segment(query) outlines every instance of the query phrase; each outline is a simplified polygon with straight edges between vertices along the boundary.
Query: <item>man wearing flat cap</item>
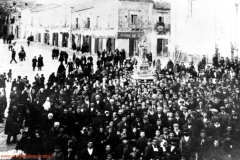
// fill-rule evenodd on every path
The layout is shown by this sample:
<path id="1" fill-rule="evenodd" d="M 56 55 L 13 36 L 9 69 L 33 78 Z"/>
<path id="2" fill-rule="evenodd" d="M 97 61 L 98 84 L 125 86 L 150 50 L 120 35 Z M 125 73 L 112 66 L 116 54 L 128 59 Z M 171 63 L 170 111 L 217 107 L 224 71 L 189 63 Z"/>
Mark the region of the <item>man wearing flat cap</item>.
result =
<path id="1" fill-rule="evenodd" d="M 226 114 L 226 108 L 224 106 L 220 107 L 221 112 L 218 114 L 218 115 L 220 119 L 220 122 L 225 129 L 228 124 L 230 116 L 227 112 Z"/>
<path id="2" fill-rule="evenodd" d="M 211 146 L 211 142 L 212 142 L 207 136 L 207 134 L 205 130 L 201 130 L 200 133 L 200 137 L 197 141 L 196 143 L 197 147 L 198 157 L 201 159 L 205 159 L 209 156 L 208 153 L 209 155 L 209 150 Z"/>

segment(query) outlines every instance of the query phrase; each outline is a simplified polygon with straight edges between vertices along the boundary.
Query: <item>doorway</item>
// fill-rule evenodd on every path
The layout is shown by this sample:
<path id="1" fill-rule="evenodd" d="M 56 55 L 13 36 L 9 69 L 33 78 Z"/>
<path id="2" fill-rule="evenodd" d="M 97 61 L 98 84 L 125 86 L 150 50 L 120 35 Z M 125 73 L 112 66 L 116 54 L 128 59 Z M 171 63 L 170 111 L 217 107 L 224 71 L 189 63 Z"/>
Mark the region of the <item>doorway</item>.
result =
<path id="1" fill-rule="evenodd" d="M 139 53 L 138 46 L 138 41 L 140 40 L 136 39 L 131 39 L 133 38 L 129 39 L 129 57 L 135 56 L 134 55 L 135 50 L 138 54 Z"/>
<path id="2" fill-rule="evenodd" d="M 160 38 L 162 39 L 157 39 L 157 56 L 168 56 L 168 41 L 169 40 L 165 39 Z"/>

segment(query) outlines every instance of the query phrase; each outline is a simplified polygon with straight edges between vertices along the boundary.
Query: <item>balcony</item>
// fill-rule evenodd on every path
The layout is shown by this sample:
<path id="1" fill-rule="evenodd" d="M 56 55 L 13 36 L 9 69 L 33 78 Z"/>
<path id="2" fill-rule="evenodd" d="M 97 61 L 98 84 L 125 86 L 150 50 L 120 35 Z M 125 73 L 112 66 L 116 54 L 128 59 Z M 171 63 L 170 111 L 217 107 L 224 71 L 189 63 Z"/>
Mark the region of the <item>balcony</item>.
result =
<path id="1" fill-rule="evenodd" d="M 142 23 L 137 23 L 135 24 L 129 24 L 129 28 L 131 28 L 131 30 L 135 30 L 138 31 L 142 29 Z"/>
<path id="2" fill-rule="evenodd" d="M 169 33 L 171 29 L 171 25 L 169 24 L 165 24 L 162 22 L 157 22 L 155 25 L 154 29 L 159 35 L 163 35 L 168 33 L 168 31 Z"/>

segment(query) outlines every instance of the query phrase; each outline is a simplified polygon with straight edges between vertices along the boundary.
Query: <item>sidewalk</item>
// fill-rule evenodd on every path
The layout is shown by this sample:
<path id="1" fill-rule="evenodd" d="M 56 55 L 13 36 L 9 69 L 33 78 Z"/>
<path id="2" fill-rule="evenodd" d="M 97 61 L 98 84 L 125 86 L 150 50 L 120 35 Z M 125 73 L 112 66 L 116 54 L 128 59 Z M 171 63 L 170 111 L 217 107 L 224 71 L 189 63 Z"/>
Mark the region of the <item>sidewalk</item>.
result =
<path id="1" fill-rule="evenodd" d="M 41 47 L 39 46 L 44 47 L 51 50 L 55 48 L 57 46 L 48 45 L 37 42 L 34 41 L 33 43 L 31 40 L 30 45 L 31 46 L 36 46 Z M 66 51 L 69 55 L 69 52 L 72 56 L 72 54 L 77 52 L 76 50 L 70 49 L 66 47 L 58 47 L 58 48 L 61 52 L 62 50 Z M 15 41 L 19 44 L 22 44 L 27 45 L 27 40 L 17 39 L 15 40 L 13 40 L 13 42 Z M 90 53 L 85 53 L 83 54 L 87 56 L 91 55 Z M 97 55 L 96 54 L 92 54 L 92 57 L 93 56 Z"/>

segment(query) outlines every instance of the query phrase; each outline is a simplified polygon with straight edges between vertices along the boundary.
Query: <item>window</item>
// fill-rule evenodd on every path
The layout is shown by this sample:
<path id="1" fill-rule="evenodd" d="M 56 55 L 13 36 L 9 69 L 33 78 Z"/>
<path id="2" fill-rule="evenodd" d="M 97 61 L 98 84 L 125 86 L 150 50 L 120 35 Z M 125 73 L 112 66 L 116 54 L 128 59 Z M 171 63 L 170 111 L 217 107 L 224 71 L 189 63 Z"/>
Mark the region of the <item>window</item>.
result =
<path id="1" fill-rule="evenodd" d="M 76 18 L 76 28 L 78 28 L 78 18 Z"/>
<path id="2" fill-rule="evenodd" d="M 164 23 L 164 17 L 161 17 L 160 15 L 159 19 L 159 23 L 160 22 Z"/>
<path id="3" fill-rule="evenodd" d="M 131 15 L 131 24 L 135 24 L 133 25 L 137 24 L 137 15 Z"/>
<path id="4" fill-rule="evenodd" d="M 96 28 L 100 27 L 99 26 L 99 16 L 97 16 L 96 21 Z"/>

